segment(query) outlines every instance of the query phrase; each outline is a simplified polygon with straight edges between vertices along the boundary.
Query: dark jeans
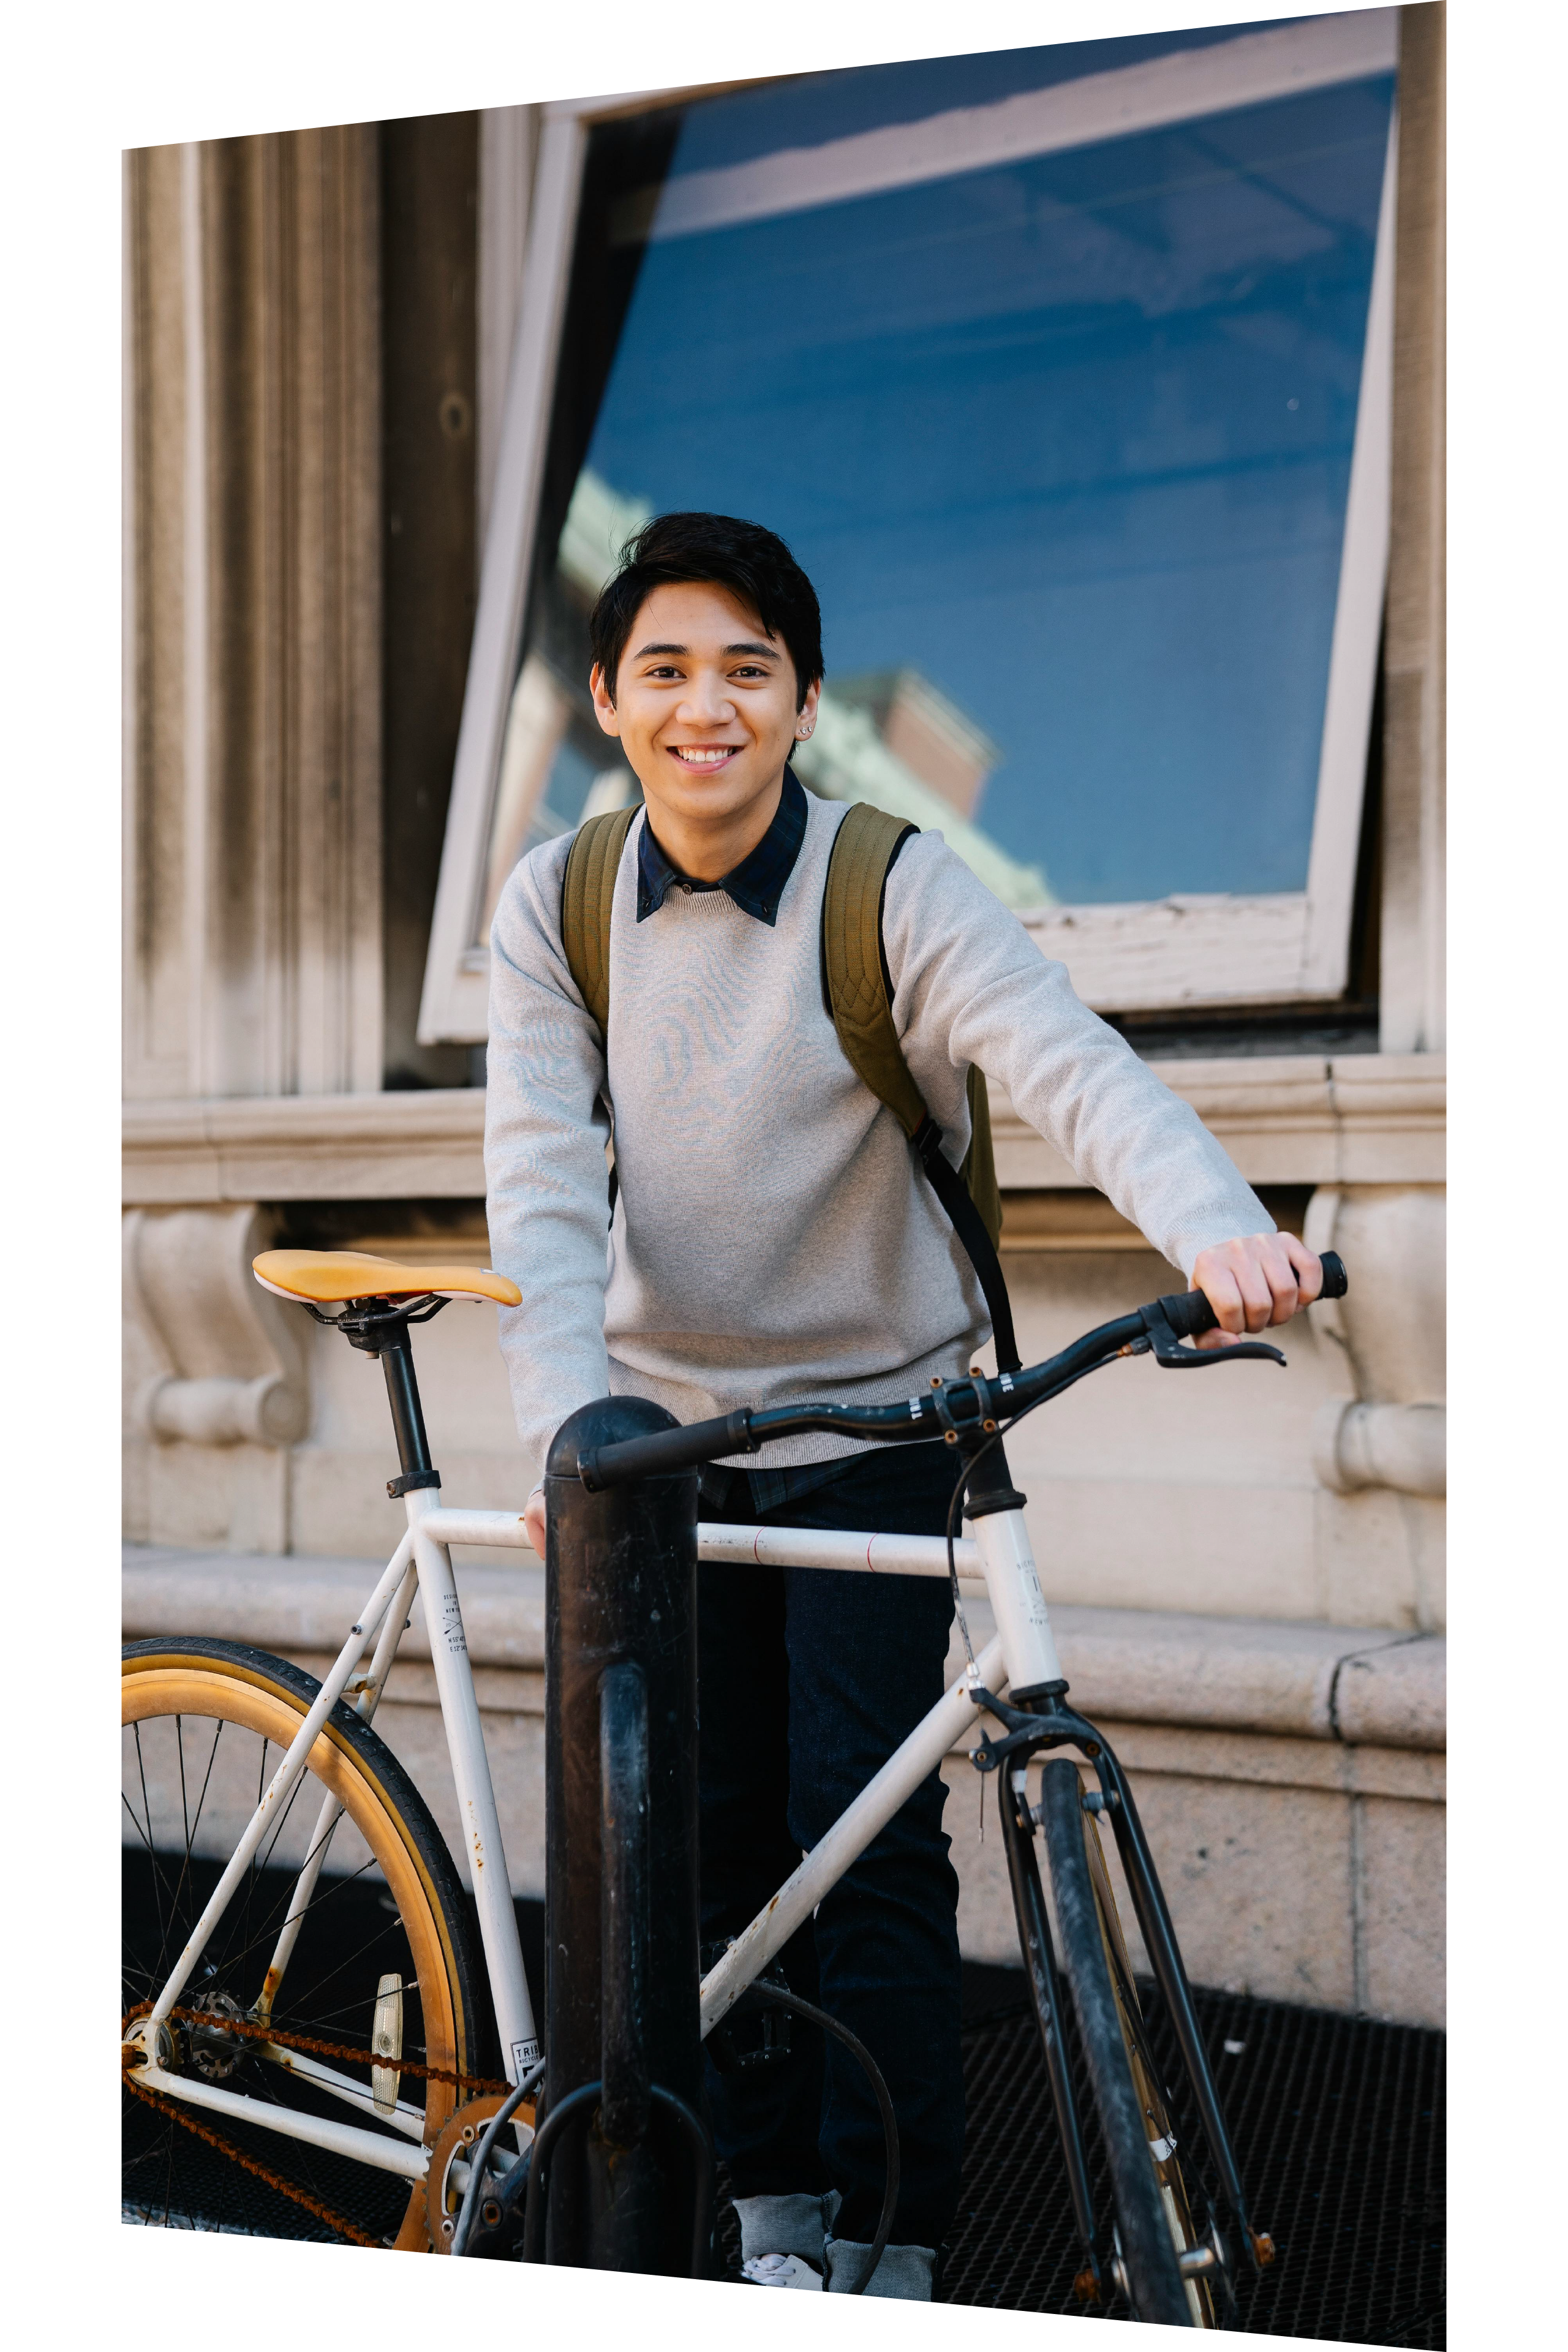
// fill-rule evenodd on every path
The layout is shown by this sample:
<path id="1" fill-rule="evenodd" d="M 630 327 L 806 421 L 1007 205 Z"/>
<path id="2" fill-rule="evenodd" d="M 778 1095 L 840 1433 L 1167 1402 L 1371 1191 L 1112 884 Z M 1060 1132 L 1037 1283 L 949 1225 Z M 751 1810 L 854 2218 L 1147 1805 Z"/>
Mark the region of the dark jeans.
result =
<path id="1" fill-rule="evenodd" d="M 945 1581 L 846 1571 L 707 1565 L 699 1569 L 702 1940 L 718 1943 L 741 1932 L 942 1695 L 952 1601 Z M 942 1825 L 945 1789 L 934 1771 L 833 1889 L 781 1955 L 789 1986 L 827 2011 L 864 2042 L 889 2084 L 900 2137 L 901 2187 L 892 2241 L 939 2248 L 957 2206 L 963 2132 L 955 1877 Z M 873 2237 L 884 2188 L 884 2141 L 875 2099 L 862 2069 L 842 2045 L 795 2018 L 784 2064 L 707 2076 L 718 2145 L 739 2196 L 837 2189 L 843 2199 L 836 2233 L 863 2242 Z M 831 1483 L 774 1510 L 756 1513 L 742 1474 L 731 1477 L 722 1516 L 747 1524 L 941 1534 L 958 1465 L 946 1445 L 925 1443 L 858 1455 Z"/>

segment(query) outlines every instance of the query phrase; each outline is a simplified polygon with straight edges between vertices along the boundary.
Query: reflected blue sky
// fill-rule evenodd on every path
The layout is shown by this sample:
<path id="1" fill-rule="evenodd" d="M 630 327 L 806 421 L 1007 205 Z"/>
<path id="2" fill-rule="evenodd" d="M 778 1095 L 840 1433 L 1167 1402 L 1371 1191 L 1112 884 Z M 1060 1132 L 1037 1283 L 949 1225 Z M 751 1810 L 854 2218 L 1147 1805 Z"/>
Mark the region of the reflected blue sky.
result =
<path id="1" fill-rule="evenodd" d="M 756 518 L 784 534 L 823 599 L 828 678 L 913 665 L 1003 747 L 976 818 L 1012 856 L 1044 865 L 1060 898 L 1105 901 L 1187 891 L 1295 889 L 1305 883 L 1325 688 L 1393 78 L 1381 78 L 993 170 L 652 244 L 645 257 L 586 461 L 616 491 L 658 509 L 704 507 Z M 1206 37 L 1185 35 L 876 69 L 710 100 L 688 114 L 674 176 L 1068 78 Z"/>

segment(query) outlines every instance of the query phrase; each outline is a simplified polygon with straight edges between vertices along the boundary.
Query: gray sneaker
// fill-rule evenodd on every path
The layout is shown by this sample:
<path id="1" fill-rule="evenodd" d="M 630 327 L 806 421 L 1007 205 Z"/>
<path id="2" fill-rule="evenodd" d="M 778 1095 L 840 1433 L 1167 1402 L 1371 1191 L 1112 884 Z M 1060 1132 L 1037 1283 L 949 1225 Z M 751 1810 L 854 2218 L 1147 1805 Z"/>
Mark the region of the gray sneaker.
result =
<path id="1" fill-rule="evenodd" d="M 865 2290 L 866 2296 L 928 2301 L 931 2299 L 935 2251 L 921 2245 L 887 2245 Z M 870 2243 L 828 2238 L 825 2246 L 828 2292 L 843 2293 L 854 2290 L 864 2271 L 871 2250 Z"/>
<path id="2" fill-rule="evenodd" d="M 744 2283 L 765 2287 L 824 2292 L 822 2273 L 803 2258 L 795 2255 L 773 2253 L 743 2260 L 741 2274 Z"/>

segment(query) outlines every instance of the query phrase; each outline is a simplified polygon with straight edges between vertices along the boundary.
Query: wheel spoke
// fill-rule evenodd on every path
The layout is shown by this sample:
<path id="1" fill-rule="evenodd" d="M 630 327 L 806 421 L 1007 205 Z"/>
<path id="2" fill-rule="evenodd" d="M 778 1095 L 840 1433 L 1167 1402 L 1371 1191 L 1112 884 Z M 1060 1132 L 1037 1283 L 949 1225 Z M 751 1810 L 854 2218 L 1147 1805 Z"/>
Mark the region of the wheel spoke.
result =
<path id="1" fill-rule="evenodd" d="M 153 1850 L 151 1829 L 151 1808 L 146 1785 L 144 1762 L 141 1738 L 141 1726 L 139 1722 L 133 1727 L 139 1774 L 143 1803 L 143 1814 L 148 1825 L 149 1851 Z M 155 1874 L 154 1898 L 157 1906 L 162 1951 L 167 1945 L 167 1929 L 164 1922 L 162 1905 L 158 1898 L 157 1879 L 163 1874 L 159 1872 Z"/>
<path id="2" fill-rule="evenodd" d="M 149 1857 L 154 1877 L 155 1888 L 160 1885 L 168 1892 L 167 1881 L 163 1872 L 156 1850 L 138 1820 L 122 1790 L 122 1803 Z"/>
<path id="3" fill-rule="evenodd" d="M 257 1934 L 247 1943 L 232 1953 L 226 1950 L 224 1961 L 226 1968 L 233 1969 L 270 1938 L 273 1924 L 291 1895 L 298 1882 L 298 1873 L 290 1874 L 287 1888 L 273 1903 L 268 1914 L 259 1923 Z M 315 1917 L 333 1894 L 353 1884 L 375 1864 L 373 1854 L 354 1871 L 329 1881 L 325 1894 L 313 1897 L 302 1917 Z"/>
<path id="4" fill-rule="evenodd" d="M 247 1873 L 241 1932 L 248 1939 L 251 1903 L 256 1881 L 257 1866 L 256 1856 L 252 1855 L 250 1869 Z M 267 1783 L 267 1762 L 269 1742 L 263 1738 L 256 1801 L 256 1808 L 259 1808 Z M 224 1956 L 225 1965 L 231 1965 L 228 1955 L 229 1948 L 226 1945 Z"/>
<path id="5" fill-rule="evenodd" d="M 256 1875 L 259 1876 L 262 1870 L 271 1866 L 272 1854 L 301 1790 L 314 1777 L 307 1768 L 297 1780 L 264 1854 L 258 1853 L 256 1864 Z"/>
<path id="6" fill-rule="evenodd" d="M 219 1741 L 226 1724 L 219 1718 L 207 1761 L 195 1820 L 188 1824 L 180 1876 L 172 1907 L 171 1923 L 178 1915 L 179 1899 L 193 1874 L 193 1848 L 212 1775 Z M 184 1783 L 183 1748 L 183 1717 L 176 1716 L 181 1762 L 182 1780 Z M 160 1951 L 159 1969 L 163 1969 L 168 1958 L 166 1931 Z"/>
<path id="7" fill-rule="evenodd" d="M 175 1718 L 184 1832 L 184 1851 L 187 1866 L 191 1856 L 193 1832 L 190 1821 L 184 1757 L 183 1716 L 178 1714 Z"/>
<path id="8" fill-rule="evenodd" d="M 380 1929 L 353 1953 L 341 1962 L 312 1989 L 313 1996 L 318 1994 L 337 1977 L 375 1948 L 393 1928 L 388 1927 Z M 301 2021 L 296 2012 L 296 2022 L 331 2023 L 353 2013 L 356 2003 L 350 2002 L 331 2011 L 313 2011 L 310 2021 Z"/>

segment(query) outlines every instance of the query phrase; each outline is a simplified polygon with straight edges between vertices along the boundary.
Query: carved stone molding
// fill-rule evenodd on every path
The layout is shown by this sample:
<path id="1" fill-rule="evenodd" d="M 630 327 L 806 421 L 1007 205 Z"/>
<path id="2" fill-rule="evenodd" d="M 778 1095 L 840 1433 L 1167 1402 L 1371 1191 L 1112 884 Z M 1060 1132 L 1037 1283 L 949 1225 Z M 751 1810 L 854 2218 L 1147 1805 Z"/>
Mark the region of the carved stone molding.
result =
<path id="1" fill-rule="evenodd" d="M 216 1446 L 247 1444 L 284 1449 L 304 1434 L 309 1420 L 309 1392 L 300 1337 L 287 1311 L 251 1277 L 250 1259 L 269 1239 L 269 1218 L 251 1203 L 223 1207 L 129 1212 L 122 1222 L 126 1319 L 137 1325 L 144 1370 L 127 1400 L 132 1427 L 148 1439 Z"/>
<path id="2" fill-rule="evenodd" d="M 1322 1484 L 1343 1494 L 1367 1487 L 1383 1486 L 1417 1496 L 1440 1498 L 1446 1496 L 1446 1408 L 1440 1404 L 1372 1404 L 1354 1402 L 1324 1407 L 1315 1432 L 1315 1467 Z"/>
<path id="3" fill-rule="evenodd" d="M 1357 1394 L 1321 1408 L 1314 1433 L 1314 1465 L 1321 1482 L 1337 1494 L 1380 1486 L 1429 1499 L 1446 1494 L 1446 1193 L 1441 1186 L 1320 1187 L 1309 1207 L 1305 1234 L 1310 1248 L 1339 1250 L 1352 1275 L 1348 1296 L 1313 1311 L 1319 1328 L 1343 1348 Z"/>

